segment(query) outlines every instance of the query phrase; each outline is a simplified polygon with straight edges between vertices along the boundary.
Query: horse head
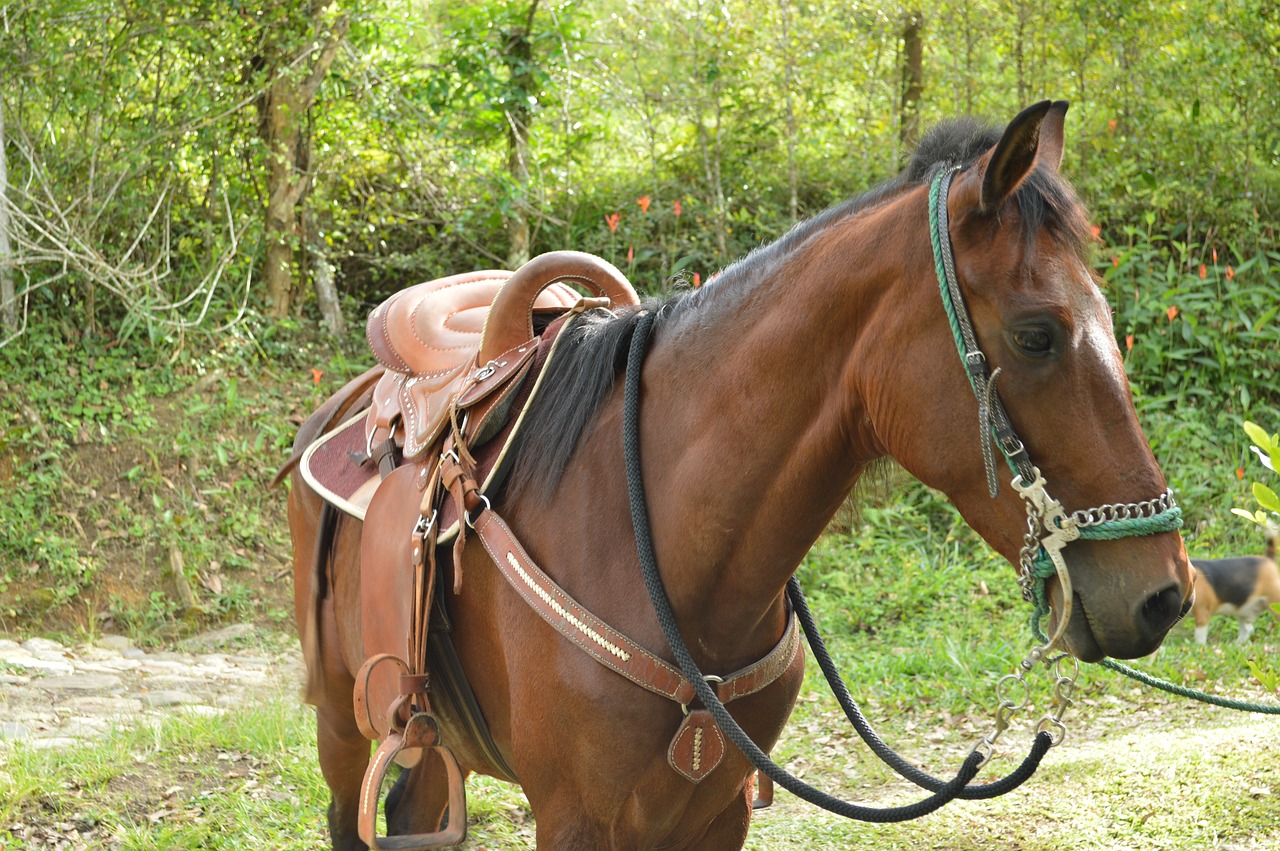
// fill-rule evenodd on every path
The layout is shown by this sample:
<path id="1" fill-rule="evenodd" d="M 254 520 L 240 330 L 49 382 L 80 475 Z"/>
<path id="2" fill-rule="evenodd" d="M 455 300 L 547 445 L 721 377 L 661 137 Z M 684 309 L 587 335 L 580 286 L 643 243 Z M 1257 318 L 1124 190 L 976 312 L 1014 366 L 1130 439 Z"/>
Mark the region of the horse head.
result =
<path id="1" fill-rule="evenodd" d="M 922 480 L 946 493 L 974 529 L 1016 566 L 1047 559 L 1038 542 L 1027 538 L 1029 504 L 1048 495 L 1062 510 L 1044 526 L 1047 534 L 1062 526 L 1058 569 L 1043 571 L 1050 608 L 1049 628 L 1076 657 L 1094 661 L 1105 655 L 1130 658 L 1151 653 L 1190 605 L 1191 585 L 1187 555 L 1168 515 L 1177 511 L 1136 416 L 1108 305 L 1087 259 L 1092 230 L 1079 200 L 1060 174 L 1066 102 L 1045 102 L 1019 113 L 996 142 L 964 163 L 917 163 L 916 170 L 934 175 L 933 203 L 942 228 L 936 273 L 946 286 L 942 260 L 950 253 L 960 300 L 950 321 L 938 303 L 939 287 L 914 281 L 912 293 L 933 303 L 930 321 L 899 332 L 911 342 L 898 366 L 917 378 L 899 382 L 896 415 L 907 419 L 875 426 L 890 452 Z M 1038 473 L 1043 478 L 1037 494 L 1021 494 L 1010 482 L 1025 486 Z M 962 328 L 968 316 L 974 352 L 967 352 Z M 1008 435 L 1000 435 L 999 410 L 1007 411 Z M 924 305 L 900 315 L 928 315 Z M 919 271 L 931 284 L 935 270 Z M 966 382 L 965 364 L 975 368 Z"/>

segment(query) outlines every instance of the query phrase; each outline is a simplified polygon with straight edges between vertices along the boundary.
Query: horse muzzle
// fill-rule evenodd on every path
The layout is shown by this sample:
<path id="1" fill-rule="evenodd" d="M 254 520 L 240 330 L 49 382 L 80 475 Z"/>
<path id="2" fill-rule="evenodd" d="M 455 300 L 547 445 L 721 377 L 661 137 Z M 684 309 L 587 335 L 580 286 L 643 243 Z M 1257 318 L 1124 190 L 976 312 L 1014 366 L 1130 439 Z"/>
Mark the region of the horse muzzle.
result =
<path id="1" fill-rule="evenodd" d="M 1193 600 L 1189 566 L 1183 553 L 1180 558 L 1165 561 L 1169 568 L 1152 570 L 1127 569 L 1121 563 L 1130 560 L 1116 550 L 1132 550 L 1134 545 L 1117 542 L 1080 543 L 1083 552 L 1068 560 L 1073 578 L 1073 604 L 1070 608 L 1070 619 L 1062 636 L 1063 648 L 1082 661 L 1095 662 L 1107 656 L 1119 659 L 1130 659 L 1148 655 L 1156 650 L 1170 631 L 1190 610 Z M 1050 634 L 1056 633 L 1063 608 L 1062 585 L 1053 578 L 1048 587 L 1051 609 L 1048 628 Z"/>

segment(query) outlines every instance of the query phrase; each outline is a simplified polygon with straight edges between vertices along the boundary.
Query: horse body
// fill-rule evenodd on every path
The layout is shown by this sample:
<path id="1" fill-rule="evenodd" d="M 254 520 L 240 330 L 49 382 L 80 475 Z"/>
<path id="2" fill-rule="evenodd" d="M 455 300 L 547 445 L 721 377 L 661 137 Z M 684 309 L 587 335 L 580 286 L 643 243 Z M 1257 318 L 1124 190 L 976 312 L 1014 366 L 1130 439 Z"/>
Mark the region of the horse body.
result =
<path id="1" fill-rule="evenodd" d="M 789 621 L 783 586 L 866 468 L 887 455 L 948 497 L 992 546 L 1016 564 L 1027 523 L 1022 501 L 1006 484 L 994 500 L 986 493 L 976 407 L 939 304 L 927 239 L 928 188 L 919 177 L 935 163 L 921 161 L 893 185 L 811 221 L 700 289 L 662 304 L 643 374 L 643 469 L 658 563 L 684 638 L 704 673 L 729 673 L 762 658 L 779 640 Z M 1163 491 L 1164 481 L 1137 424 L 1106 307 L 1079 250 L 1083 218 L 1078 208 L 1036 209 L 1019 188 L 1035 180 L 1033 204 L 1075 203 L 1056 175 L 1064 107 L 1056 105 L 1009 129 L 994 151 L 970 138 L 949 155 L 970 165 L 957 176 L 948 201 L 959 272 L 982 346 L 1002 375 L 1000 387 L 1017 428 L 1066 507 L 1138 501 Z M 501 577 L 479 545 L 464 551 L 462 592 L 448 600 L 454 643 L 499 748 L 518 776 L 536 816 L 539 849 L 741 848 L 750 822 L 751 766 L 735 748 L 696 786 L 670 769 L 665 756 L 682 709 L 604 668 L 549 627 Z M 667 648 L 640 582 L 623 472 L 620 381 L 587 424 L 569 463 L 506 488 L 496 503 L 532 558 L 597 617 L 662 656 Z M 1078 604 L 1064 634 L 1067 648 L 1084 659 L 1150 653 L 1176 619 L 1190 589 L 1186 555 L 1176 533 L 1118 542 L 1077 542 L 1067 552 Z M 335 848 L 358 848 L 353 813 L 369 746 L 351 719 L 352 674 L 362 663 L 358 572 L 361 524 L 343 517 L 334 531 L 329 585 L 323 591 L 312 668 L 323 670 L 318 692 L 320 762 L 334 794 L 330 823 Z M 765 751 L 775 742 L 795 701 L 803 671 L 802 654 L 774 684 L 733 704 L 733 715 Z M 295 475 L 290 501 L 300 625 L 307 622 L 321 517 L 320 499 Z M 413 770 L 387 816 L 393 833 L 435 829 L 446 803 L 428 758 Z M 586 356 L 611 357 L 635 316 L 584 322 L 577 341 Z M 457 721 L 444 714 L 441 731 L 466 771 L 490 770 Z M 542 464 L 537 434 L 521 445 L 521 466 Z M 1061 587 L 1050 581 L 1054 618 L 1062 611 Z"/>

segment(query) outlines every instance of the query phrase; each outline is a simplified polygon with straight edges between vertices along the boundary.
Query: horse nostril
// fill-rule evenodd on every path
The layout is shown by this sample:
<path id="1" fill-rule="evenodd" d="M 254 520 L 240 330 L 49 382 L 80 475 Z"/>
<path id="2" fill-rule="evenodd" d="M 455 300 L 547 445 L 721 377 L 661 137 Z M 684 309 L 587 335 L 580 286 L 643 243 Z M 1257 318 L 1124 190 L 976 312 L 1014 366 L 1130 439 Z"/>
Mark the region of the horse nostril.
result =
<path id="1" fill-rule="evenodd" d="M 1144 602 L 1141 612 L 1142 619 L 1152 631 L 1162 632 L 1172 627 L 1175 622 L 1184 614 L 1182 594 L 1176 585 L 1171 585 L 1151 596 Z"/>

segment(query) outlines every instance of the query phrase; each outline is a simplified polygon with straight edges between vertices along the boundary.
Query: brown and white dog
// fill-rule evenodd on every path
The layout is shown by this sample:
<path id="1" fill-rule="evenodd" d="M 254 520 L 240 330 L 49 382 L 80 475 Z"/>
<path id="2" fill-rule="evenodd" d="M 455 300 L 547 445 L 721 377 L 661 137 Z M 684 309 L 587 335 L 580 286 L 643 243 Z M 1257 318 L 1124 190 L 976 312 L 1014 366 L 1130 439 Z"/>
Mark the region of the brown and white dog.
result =
<path id="1" fill-rule="evenodd" d="M 1229 614 L 1237 618 L 1239 626 L 1238 643 L 1247 641 L 1253 630 L 1253 622 L 1268 609 L 1280 621 L 1280 613 L 1270 607 L 1280 602 L 1280 573 L 1276 561 L 1276 537 L 1268 537 L 1265 555 L 1207 560 L 1203 559 L 1191 559 L 1195 582 L 1195 598 L 1192 610 L 1195 624 L 1195 640 L 1203 646 L 1207 640 L 1209 618 L 1216 614 Z"/>

